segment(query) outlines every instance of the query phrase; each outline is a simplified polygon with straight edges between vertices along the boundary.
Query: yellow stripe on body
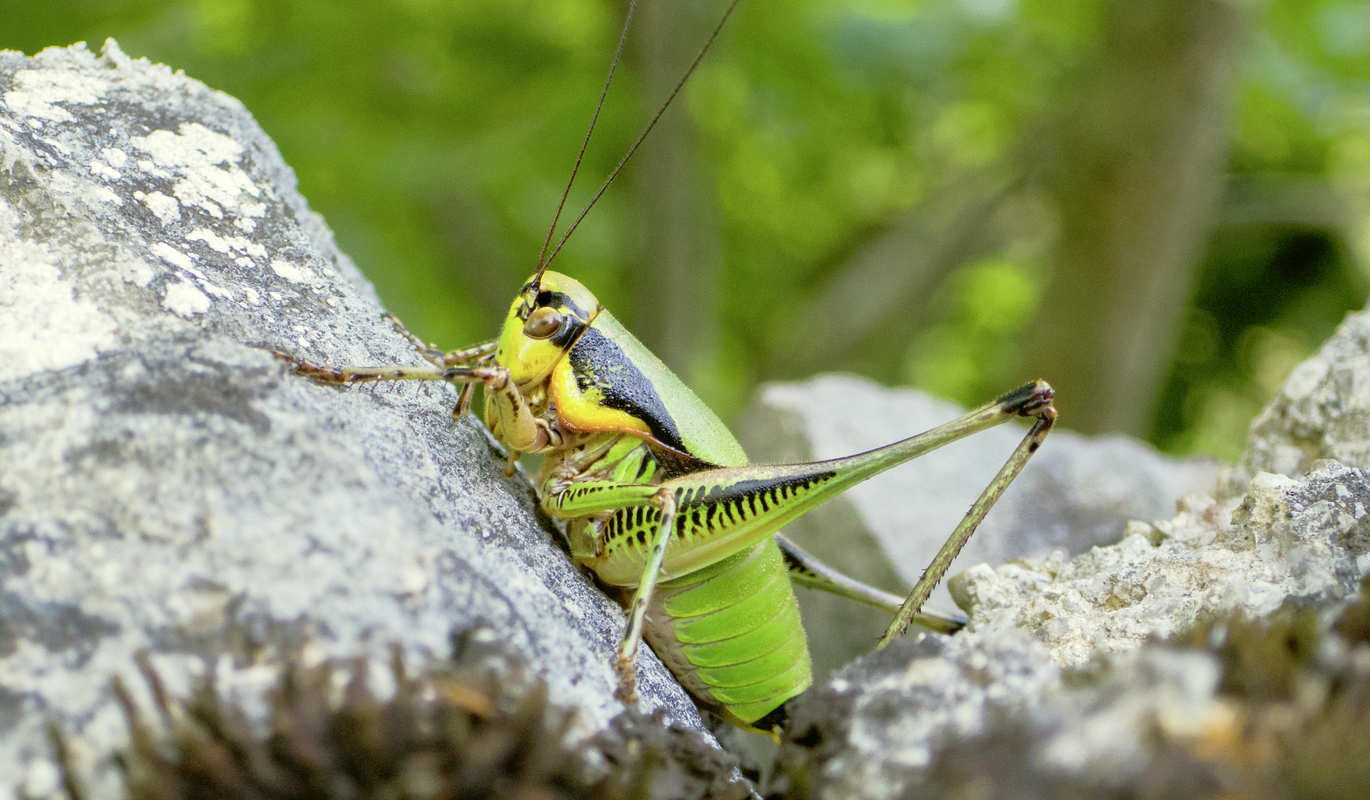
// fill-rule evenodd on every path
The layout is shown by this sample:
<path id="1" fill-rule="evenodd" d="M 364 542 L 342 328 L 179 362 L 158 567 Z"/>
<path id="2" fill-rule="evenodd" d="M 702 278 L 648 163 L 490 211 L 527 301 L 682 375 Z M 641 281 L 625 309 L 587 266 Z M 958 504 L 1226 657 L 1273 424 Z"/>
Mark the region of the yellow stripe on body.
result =
<path id="1" fill-rule="evenodd" d="M 584 432 L 613 432 L 631 434 L 644 438 L 651 438 L 651 433 L 647 423 L 622 410 L 612 408 L 604 404 L 602 390 L 594 386 L 582 390 L 577 383 L 569 358 L 563 358 L 554 366 L 549 382 L 550 394 L 556 406 L 559 421 L 571 429 Z"/>

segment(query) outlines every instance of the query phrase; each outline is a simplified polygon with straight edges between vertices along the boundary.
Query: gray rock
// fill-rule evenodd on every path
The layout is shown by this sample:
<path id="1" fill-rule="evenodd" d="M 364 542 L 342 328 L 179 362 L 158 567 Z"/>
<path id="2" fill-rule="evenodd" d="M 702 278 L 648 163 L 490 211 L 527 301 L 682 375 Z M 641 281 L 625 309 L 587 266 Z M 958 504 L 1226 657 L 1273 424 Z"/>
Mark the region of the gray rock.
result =
<path id="1" fill-rule="evenodd" d="M 421 363 L 384 320 L 376 295 L 296 191 L 294 175 L 239 101 L 163 67 L 127 58 L 111 40 L 98 58 L 81 45 L 38 54 L 0 53 L 0 629 L 0 783 L 43 797 L 59 790 L 42 727 L 51 718 L 72 736 L 75 760 L 96 796 L 110 796 L 117 784 L 108 757 L 127 732 L 107 689 L 112 674 L 139 688 L 131 655 L 144 647 L 173 691 L 184 691 L 193 676 L 216 669 L 221 686 L 256 692 L 272 682 L 280 655 L 385 657 L 388 643 L 400 643 L 414 668 L 447 654 L 449 634 L 483 620 L 550 685 L 553 701 L 579 710 L 582 735 L 600 728 L 618 711 L 610 662 L 622 624 L 622 612 L 577 570 L 534 515 L 534 497 L 526 480 L 504 478 L 501 454 L 478 423 L 449 416 L 455 394 L 444 385 L 337 391 L 290 376 L 269 352 L 276 348 L 326 363 Z M 702 724 L 694 706 L 653 655 L 640 660 L 643 704 L 695 729 Z"/>
<path id="2" fill-rule="evenodd" d="M 999 563 L 1020 557 L 1076 554 L 1122 538 L 1127 521 L 1172 515 L 1178 499 L 1192 492 L 1212 492 L 1218 479 L 1215 461 L 1167 458 L 1148 446 L 1124 436 L 1085 437 L 1057 428 L 993 509 L 953 566 L 953 572 L 980 563 Z M 809 551 L 847 573 L 901 595 L 909 588 L 1023 435 L 1025 426 L 1006 425 L 951 444 L 874 478 L 791 524 L 785 532 Z M 875 447 L 938 425 L 965 413 L 957 406 L 910 389 L 886 389 L 866 379 L 834 373 L 798 383 L 764 386 L 739 432 L 756 462 L 809 460 L 841 456 Z M 819 672 L 831 670 L 868 651 L 889 620 L 885 615 L 818 592 L 802 592 L 800 600 Z M 929 605 L 947 611 L 953 607 L 945 586 L 939 586 Z"/>
<path id="3" fill-rule="evenodd" d="M 1370 408 L 1370 383 L 1355 377 L 1365 369 L 1364 315 L 1354 315 L 1311 362 L 1296 369 L 1284 391 L 1253 428 L 1247 465 L 1286 464 L 1294 476 L 1259 471 L 1246 480 L 1225 481 L 1214 495 L 1187 494 L 1174 517 L 1151 523 L 1131 522 L 1117 544 L 1098 545 L 1071 557 L 1065 549 L 992 567 L 977 565 L 950 580 L 951 595 L 971 614 L 971 628 L 949 639 L 901 645 L 852 664 L 792 704 L 793 725 L 780 754 L 777 771 L 812 797 L 885 798 L 975 790 L 978 796 L 1050 797 L 1148 794 L 1147 786 L 1199 785 L 1214 777 L 1201 758 L 1168 759 L 1166 747 L 1207 735 L 1236 737 L 1242 712 L 1218 692 L 1219 665 L 1209 653 L 1172 650 L 1158 641 L 1218 615 L 1237 612 L 1257 619 L 1293 602 L 1331 618 L 1370 569 L 1370 486 L 1360 409 Z M 1370 653 L 1363 647 L 1332 653 L 1355 680 L 1365 681 Z M 1198 769 L 1197 785 L 1165 772 L 1170 769 Z M 908 503 L 908 493 L 895 493 L 885 503 Z M 1058 440 L 1054 434 L 1040 452 L 1044 460 Z M 1296 716 L 1319 704 L 1305 699 Z M 1331 453 L 1349 460 L 1310 460 Z"/>
<path id="4" fill-rule="evenodd" d="M 1360 466 L 1370 465 L 1370 313 L 1363 311 L 1349 315 L 1317 354 L 1296 366 L 1273 401 L 1252 424 L 1250 439 L 1241 465 L 1246 476 L 1266 471 L 1293 476 L 1306 472 L 1317 460 L 1329 458 Z"/>
<path id="5" fill-rule="evenodd" d="M 1095 548 L 1075 558 L 1022 559 L 996 568 L 978 565 L 953 579 L 951 590 L 972 613 L 977 636 L 991 637 L 1010 630 L 1027 631 L 1047 647 L 1054 663 L 1076 668 L 1099 656 L 1133 650 L 1150 638 L 1168 636 L 1189 628 L 1203 616 L 1235 611 L 1258 617 L 1272 613 L 1291 596 L 1322 604 L 1351 596 L 1370 565 L 1370 477 L 1365 470 L 1326 459 L 1300 480 L 1270 473 L 1257 474 L 1243 497 L 1201 502 L 1195 497 L 1172 520 L 1129 526 L 1129 535 L 1116 545 Z"/>
<path id="6" fill-rule="evenodd" d="M 1207 653 L 1151 648 L 1087 685 L 1068 689 L 1040 646 L 1019 634 L 1005 638 L 958 642 L 954 636 L 937 656 L 916 657 L 905 642 L 846 668 L 829 683 L 820 686 L 795 709 L 795 731 L 808 747 L 787 743 L 778 770 L 789 779 L 806 774 L 810 797 L 854 799 L 959 796 L 996 797 L 1087 797 L 1138 796 L 1125 788 L 1142 783 L 1156 738 L 1195 735 L 1232 714 L 1215 698 L 1221 669 Z M 1090 791 L 1068 793 L 1060 785 L 1089 786 Z"/>
<path id="7" fill-rule="evenodd" d="M 806 771 L 813 796 L 829 798 L 907 798 L 928 769 L 936 747 L 947 738 L 972 735 L 984 729 L 987 721 L 1020 704 L 1021 699 L 1060 690 L 1061 674 L 1027 636 L 1021 634 L 992 640 L 976 640 L 962 635 L 895 642 L 891 647 L 856 661 L 791 704 L 791 724 L 775 772 L 781 776 Z"/>

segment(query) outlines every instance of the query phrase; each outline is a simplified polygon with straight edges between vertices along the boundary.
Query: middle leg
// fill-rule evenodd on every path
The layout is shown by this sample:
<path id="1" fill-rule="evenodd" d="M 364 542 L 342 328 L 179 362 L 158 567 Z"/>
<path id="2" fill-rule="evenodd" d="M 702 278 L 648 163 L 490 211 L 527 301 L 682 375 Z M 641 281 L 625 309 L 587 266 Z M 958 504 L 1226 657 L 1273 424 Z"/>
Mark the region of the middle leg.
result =
<path id="1" fill-rule="evenodd" d="M 619 681 L 616 697 L 627 703 L 636 703 L 636 658 L 642 639 L 646 613 L 661 572 L 667 547 L 675 528 L 677 506 L 674 493 L 668 490 L 661 490 L 653 498 L 651 503 L 660 509 L 661 514 L 657 532 L 651 543 L 637 588 L 630 603 L 625 631 L 617 653 L 616 665 Z"/>

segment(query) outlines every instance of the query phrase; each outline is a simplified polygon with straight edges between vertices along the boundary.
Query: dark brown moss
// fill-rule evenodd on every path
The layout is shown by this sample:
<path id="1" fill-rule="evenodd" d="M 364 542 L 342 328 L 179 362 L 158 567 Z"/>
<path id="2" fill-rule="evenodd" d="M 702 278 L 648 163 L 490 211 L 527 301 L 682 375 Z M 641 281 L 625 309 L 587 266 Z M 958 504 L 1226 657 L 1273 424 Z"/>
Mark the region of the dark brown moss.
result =
<path id="1" fill-rule="evenodd" d="M 1366 575 L 1361 581 L 1359 597 L 1342 612 L 1332 626 L 1334 632 L 1350 645 L 1361 644 L 1370 645 L 1370 575 Z"/>
<path id="2" fill-rule="evenodd" d="M 284 800 L 326 798 L 393 800 L 450 798 L 539 800 L 746 797 L 749 792 L 729 757 L 694 732 L 668 727 L 656 719 L 626 713 L 590 742 L 571 742 L 572 713 L 552 705 L 541 681 L 507 693 L 491 673 L 445 669 L 409 676 L 397 650 L 392 660 L 394 691 L 382 697 L 369 685 L 365 661 L 286 666 L 269 698 L 266 724 L 253 720 L 234 698 L 223 695 L 211 680 L 201 683 L 187 699 L 171 698 L 145 657 L 139 660 L 156 708 L 150 713 L 138 707 L 122 683 L 113 687 L 130 727 L 129 745 L 118 757 L 130 800 Z M 60 734 L 53 737 L 71 800 L 82 800 L 83 794 L 71 775 Z"/>
<path id="3" fill-rule="evenodd" d="M 1237 615 L 1210 620 L 1172 641 L 1176 645 L 1208 650 L 1218 658 L 1222 671 L 1219 690 L 1237 711 L 1233 722 L 1221 735 L 1210 735 L 1197 742 L 1168 742 L 1180 757 L 1208 767 L 1212 774 L 1224 776 L 1222 795 L 1261 798 L 1360 798 L 1370 796 L 1370 675 L 1363 656 L 1370 616 L 1370 579 L 1362 581 L 1360 594 L 1327 629 L 1318 608 L 1291 605 L 1262 620 Z"/>
<path id="4" fill-rule="evenodd" d="M 1188 631 L 1173 638 L 1170 643 L 1176 646 L 1209 650 L 1218 656 L 1223 668 L 1219 690 L 1225 694 L 1257 701 L 1288 700 L 1296 689 L 1299 677 L 1310 665 L 1321 639 L 1317 614 L 1313 610 L 1287 606 L 1261 620 L 1241 615 L 1223 615 L 1203 621 Z"/>

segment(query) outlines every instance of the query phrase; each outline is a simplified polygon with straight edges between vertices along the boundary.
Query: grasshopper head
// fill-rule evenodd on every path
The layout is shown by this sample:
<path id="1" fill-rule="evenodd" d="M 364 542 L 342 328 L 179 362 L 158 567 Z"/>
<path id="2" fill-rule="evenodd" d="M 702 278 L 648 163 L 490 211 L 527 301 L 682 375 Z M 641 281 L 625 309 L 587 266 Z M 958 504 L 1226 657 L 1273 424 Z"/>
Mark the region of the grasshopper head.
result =
<path id="1" fill-rule="evenodd" d="M 499 340 L 496 358 L 499 363 L 509 369 L 511 378 L 516 384 L 525 385 L 545 379 L 557 362 L 591 323 L 601 307 L 594 295 L 579 282 L 558 272 L 545 271 L 539 280 L 536 275 L 525 285 L 510 307 Z"/>

